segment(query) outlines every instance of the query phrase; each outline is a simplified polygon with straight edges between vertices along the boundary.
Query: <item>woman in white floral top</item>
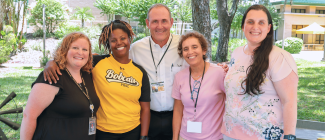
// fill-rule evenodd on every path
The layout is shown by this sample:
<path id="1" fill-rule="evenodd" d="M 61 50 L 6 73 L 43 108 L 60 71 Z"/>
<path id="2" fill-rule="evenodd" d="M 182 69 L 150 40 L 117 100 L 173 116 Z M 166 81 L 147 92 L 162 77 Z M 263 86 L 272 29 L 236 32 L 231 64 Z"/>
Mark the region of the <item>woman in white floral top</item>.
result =
<path id="1" fill-rule="evenodd" d="M 225 78 L 226 104 L 226 109 L 221 130 L 224 135 L 224 140 L 270 140 L 295 139 L 295 131 L 297 116 L 297 95 L 298 77 L 296 64 L 291 54 L 280 48 L 273 45 L 273 27 L 271 15 L 265 7 L 261 5 L 252 5 L 244 14 L 242 22 L 242 28 L 247 39 L 247 44 L 236 49 L 232 54 L 228 72 Z"/>

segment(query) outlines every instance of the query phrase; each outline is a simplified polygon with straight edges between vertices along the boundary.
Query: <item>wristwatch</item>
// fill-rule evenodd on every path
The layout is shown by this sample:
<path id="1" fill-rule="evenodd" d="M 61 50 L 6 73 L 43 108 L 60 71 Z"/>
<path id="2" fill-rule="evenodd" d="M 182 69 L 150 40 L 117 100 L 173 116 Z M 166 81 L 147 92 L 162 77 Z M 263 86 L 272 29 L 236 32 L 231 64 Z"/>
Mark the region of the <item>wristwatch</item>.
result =
<path id="1" fill-rule="evenodd" d="M 292 140 L 296 140 L 296 136 L 291 134 L 287 135 L 284 135 L 284 139 Z"/>
<path id="2" fill-rule="evenodd" d="M 149 140 L 148 136 L 140 136 L 140 139 L 143 140 Z"/>

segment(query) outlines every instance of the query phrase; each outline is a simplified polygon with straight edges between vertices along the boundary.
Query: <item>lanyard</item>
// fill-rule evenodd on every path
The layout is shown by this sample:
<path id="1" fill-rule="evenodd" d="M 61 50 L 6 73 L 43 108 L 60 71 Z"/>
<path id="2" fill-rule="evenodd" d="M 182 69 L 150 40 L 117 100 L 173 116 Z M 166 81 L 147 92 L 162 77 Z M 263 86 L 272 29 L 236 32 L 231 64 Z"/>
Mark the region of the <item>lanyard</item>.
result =
<path id="1" fill-rule="evenodd" d="M 199 93 L 200 89 L 203 79 L 205 72 L 205 65 L 206 65 L 204 61 L 204 68 L 201 80 L 200 85 L 198 89 L 197 97 L 195 103 L 194 107 L 195 107 L 194 111 L 196 114 L 196 109 L 198 98 Z M 189 79 L 190 91 L 191 93 L 193 92 L 191 86 L 191 70 L 189 67 L 190 72 Z M 194 94 L 191 94 L 191 96 L 193 100 L 194 103 L 193 95 Z"/>
<path id="2" fill-rule="evenodd" d="M 154 60 L 151 44 L 151 41 L 149 37 L 149 39 L 150 49 L 152 57 L 153 62 L 155 67 L 156 79 L 156 81 L 158 76 L 157 75 L 157 68 L 161 62 L 164 57 L 166 53 L 169 48 L 173 38 L 172 34 L 171 37 L 172 37 L 170 42 L 168 46 L 160 60 L 158 64 L 157 63 L 157 67 Z"/>
<path id="3" fill-rule="evenodd" d="M 72 76 L 68 69 L 66 67 L 66 70 L 69 75 L 73 80 L 75 83 L 86 97 L 89 101 L 90 105 L 91 106 L 89 106 L 92 113 L 92 116 L 93 118 L 93 114 L 94 106 L 92 102 L 88 93 L 88 91 L 85 85 L 84 78 L 83 80 L 82 73 L 81 74 L 82 84 L 84 85 L 85 91 L 82 89 L 81 85 L 78 84 Z"/>

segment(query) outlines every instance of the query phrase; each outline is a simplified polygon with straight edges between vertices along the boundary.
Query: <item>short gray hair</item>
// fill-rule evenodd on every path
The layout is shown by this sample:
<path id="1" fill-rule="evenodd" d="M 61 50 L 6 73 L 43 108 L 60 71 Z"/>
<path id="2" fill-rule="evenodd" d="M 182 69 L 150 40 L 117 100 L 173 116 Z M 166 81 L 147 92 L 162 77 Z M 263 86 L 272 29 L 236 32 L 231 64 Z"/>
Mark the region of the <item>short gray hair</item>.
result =
<path id="1" fill-rule="evenodd" d="M 171 20 L 171 12 L 169 8 L 165 5 L 160 3 L 158 3 L 153 5 L 149 8 L 149 9 L 147 13 L 147 18 L 149 21 L 149 13 L 153 8 L 162 7 L 166 8 L 168 10 L 170 18 Z"/>

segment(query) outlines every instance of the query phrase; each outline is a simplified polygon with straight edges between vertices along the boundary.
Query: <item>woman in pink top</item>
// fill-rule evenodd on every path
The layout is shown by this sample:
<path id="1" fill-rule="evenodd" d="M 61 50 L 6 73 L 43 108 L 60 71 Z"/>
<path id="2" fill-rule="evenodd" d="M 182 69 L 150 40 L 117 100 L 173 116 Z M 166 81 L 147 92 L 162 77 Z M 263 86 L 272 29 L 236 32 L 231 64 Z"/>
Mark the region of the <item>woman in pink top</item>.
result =
<path id="1" fill-rule="evenodd" d="M 252 5 L 244 14 L 242 22 L 242 28 L 247 39 L 247 44 L 236 49 L 232 54 L 228 72 L 225 79 L 226 103 L 225 113 L 221 130 L 224 135 L 224 140 L 232 140 L 236 139 L 243 140 L 278 140 L 287 139 L 291 140 L 295 139 L 295 131 L 297 116 L 297 87 L 298 83 L 297 66 L 291 54 L 280 48 L 273 45 L 273 27 L 271 15 L 267 9 L 261 5 Z"/>
<path id="2" fill-rule="evenodd" d="M 217 140 L 222 139 L 221 129 L 222 121 L 222 117 L 224 113 L 225 97 L 224 87 L 223 83 L 225 75 L 223 68 L 205 61 L 208 44 L 203 35 L 197 32 L 190 32 L 182 36 L 178 47 L 178 51 L 181 58 L 182 56 L 190 66 L 179 72 L 175 75 L 172 92 L 172 96 L 175 100 L 174 106 L 173 123 L 173 140 Z"/>

